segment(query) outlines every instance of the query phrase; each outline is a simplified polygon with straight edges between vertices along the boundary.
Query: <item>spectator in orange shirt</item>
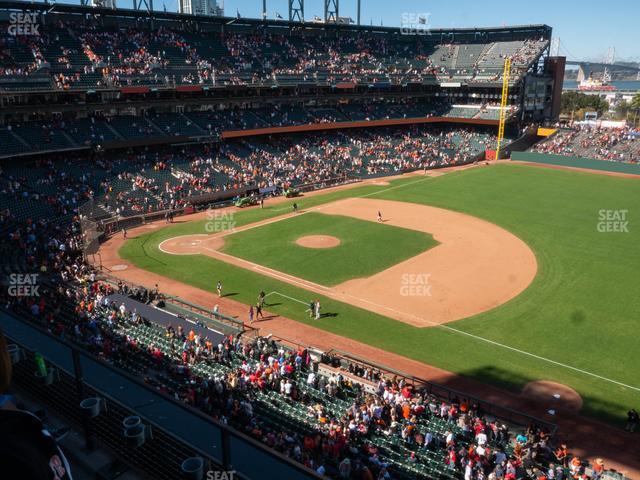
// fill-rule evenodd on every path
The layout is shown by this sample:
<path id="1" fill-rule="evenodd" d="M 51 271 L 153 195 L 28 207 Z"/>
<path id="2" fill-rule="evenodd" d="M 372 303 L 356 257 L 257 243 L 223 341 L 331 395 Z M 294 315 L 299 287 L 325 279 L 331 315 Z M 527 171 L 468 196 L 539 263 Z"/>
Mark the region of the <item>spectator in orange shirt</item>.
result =
<path id="1" fill-rule="evenodd" d="M 570 464 L 570 473 L 576 478 L 578 478 L 582 465 L 579 457 L 575 456 L 571 459 Z"/>
<path id="2" fill-rule="evenodd" d="M 603 473 L 605 469 L 604 466 L 604 462 L 602 458 L 597 458 L 594 463 L 593 468 L 594 475 L 593 478 L 596 479 L 600 478 L 600 477 Z"/>
<path id="3" fill-rule="evenodd" d="M 556 451 L 555 454 L 556 458 L 561 465 L 566 468 L 568 466 L 569 456 L 568 450 L 566 444 L 562 444 Z"/>

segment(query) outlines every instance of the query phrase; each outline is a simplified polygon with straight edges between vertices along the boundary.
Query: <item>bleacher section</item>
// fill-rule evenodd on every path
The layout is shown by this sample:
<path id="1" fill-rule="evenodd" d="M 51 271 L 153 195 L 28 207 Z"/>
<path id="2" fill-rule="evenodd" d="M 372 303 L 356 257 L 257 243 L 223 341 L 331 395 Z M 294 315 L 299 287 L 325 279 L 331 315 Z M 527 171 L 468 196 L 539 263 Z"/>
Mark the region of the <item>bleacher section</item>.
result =
<path id="1" fill-rule="evenodd" d="M 166 135 L 179 135 L 194 136 L 205 135 L 206 131 L 201 128 L 192 120 L 185 116 L 179 113 L 169 113 L 165 114 L 156 114 L 150 117 L 150 119 L 157 128 Z"/>
<path id="2" fill-rule="evenodd" d="M 280 33 L 268 33 L 263 29 L 234 31 L 235 26 L 229 26 L 226 34 L 208 35 L 162 27 L 153 31 L 137 27 L 86 27 L 79 21 L 40 24 L 40 35 L 17 40 L 8 33 L 6 24 L 1 24 L 0 49 L 0 78 L 7 75 L 12 81 L 0 81 L 0 88 L 11 90 L 42 88 L 48 74 L 51 88 L 61 90 L 115 88 L 126 86 L 227 85 L 323 85 L 347 82 L 399 85 L 409 82 L 452 81 L 470 82 L 499 81 L 504 58 L 509 55 L 513 60 L 513 75 L 517 77 L 541 55 L 548 42 L 537 32 L 522 32 L 519 39 L 504 40 L 500 37 L 481 36 L 474 42 L 455 43 L 455 34 L 451 34 L 452 42 L 437 38 L 384 36 L 359 31 L 339 36 L 307 35 L 285 30 Z M 25 80 L 30 77 L 40 78 L 37 84 Z"/>
<path id="3" fill-rule="evenodd" d="M 576 124 L 572 128 L 560 130 L 555 134 L 530 148 L 534 152 L 554 154 L 600 160 L 631 163 L 640 163 L 640 132 L 632 127 L 614 128 L 603 128 L 593 125 L 580 125 Z"/>
<path id="4" fill-rule="evenodd" d="M 75 143 L 59 126 L 46 123 L 32 122 L 25 123 L 16 125 L 12 128 L 12 132 L 23 140 L 28 144 L 36 148 L 39 147 L 43 150 L 58 150 L 76 147 Z"/>
<path id="5" fill-rule="evenodd" d="M 23 140 L 16 136 L 11 127 L 10 129 L 6 128 L 4 129 L 0 128 L 0 145 L 2 145 L 2 154 L 7 155 L 22 153 L 29 151 L 33 148 Z"/>
<path id="6" fill-rule="evenodd" d="M 479 111 L 478 107 L 468 106 L 453 106 L 446 115 L 447 116 L 457 118 L 472 118 L 477 115 Z"/>
<path id="7" fill-rule="evenodd" d="M 131 139 L 156 136 L 161 136 L 162 132 L 155 128 L 144 118 L 135 116 L 118 116 L 112 118 L 110 122 L 111 127 L 119 133 L 122 137 Z"/>
<path id="8" fill-rule="evenodd" d="M 500 114 L 497 109 L 481 109 L 480 105 L 449 104 L 442 99 L 418 100 L 410 99 L 397 102 L 383 99 L 366 103 L 351 103 L 325 107 L 280 105 L 250 109 L 230 108 L 222 110 L 199 110 L 179 112 L 148 111 L 146 117 L 130 115 L 101 116 L 72 119 L 53 118 L 49 121 L 16 123 L 0 128 L 0 138 L 3 146 L 0 157 L 23 153 L 30 153 L 86 147 L 93 147 L 115 141 L 153 139 L 163 137 L 168 141 L 179 135 L 196 139 L 207 137 L 217 140 L 223 131 L 244 130 L 337 122 L 386 120 L 440 116 L 451 118 L 475 118 L 496 120 Z"/>
<path id="9" fill-rule="evenodd" d="M 485 151 L 494 147 L 495 136 L 487 131 L 426 125 L 309 133 L 274 137 L 258 136 L 211 144 L 205 148 L 198 145 L 97 154 L 96 158 L 87 158 L 86 153 L 79 152 L 74 156 L 65 154 L 59 161 L 37 161 L 38 168 L 33 168 L 33 163 L 16 163 L 11 158 L 2 165 L 6 181 L 0 191 L 5 193 L 1 206 L 15 211 L 19 218 L 27 218 L 40 213 L 40 207 L 64 212 L 75 206 L 89 191 L 93 192 L 95 215 L 102 218 L 116 216 L 126 217 L 182 207 L 194 196 L 233 189 L 275 187 L 278 193 L 289 186 L 321 183 L 340 178 L 363 178 L 394 174 L 425 167 L 437 167 L 469 162 Z M 122 130 L 122 124 L 130 126 L 130 118 L 123 122 L 86 121 L 82 124 L 65 124 L 71 135 L 79 135 L 81 126 L 108 134 L 114 126 Z M 70 188 L 60 189 L 60 184 Z"/>
<path id="10" fill-rule="evenodd" d="M 78 145 L 91 145 L 108 141 L 115 140 L 122 137 L 113 129 L 109 126 L 108 122 L 99 119 L 91 118 L 85 118 L 72 121 L 66 123 L 66 130 Z"/>

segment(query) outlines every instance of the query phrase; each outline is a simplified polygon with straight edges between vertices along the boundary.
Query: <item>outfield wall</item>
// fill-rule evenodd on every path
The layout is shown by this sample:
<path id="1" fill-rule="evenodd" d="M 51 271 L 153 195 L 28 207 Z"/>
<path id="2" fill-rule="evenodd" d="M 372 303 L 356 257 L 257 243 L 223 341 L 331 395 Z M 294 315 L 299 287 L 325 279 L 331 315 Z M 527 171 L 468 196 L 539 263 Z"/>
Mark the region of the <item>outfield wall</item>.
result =
<path id="1" fill-rule="evenodd" d="M 640 164 L 634 164 L 599 160 L 579 157 L 548 154 L 533 152 L 512 152 L 511 156 L 511 160 L 523 161 L 550 165 L 554 165 L 603 171 L 640 175 Z"/>

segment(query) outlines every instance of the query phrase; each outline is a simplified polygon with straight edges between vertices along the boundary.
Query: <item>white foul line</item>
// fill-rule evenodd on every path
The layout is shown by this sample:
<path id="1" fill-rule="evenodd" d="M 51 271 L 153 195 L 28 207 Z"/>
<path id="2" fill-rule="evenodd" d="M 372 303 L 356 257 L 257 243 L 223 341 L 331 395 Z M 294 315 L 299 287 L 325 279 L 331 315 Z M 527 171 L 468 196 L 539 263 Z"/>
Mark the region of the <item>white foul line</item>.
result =
<path id="1" fill-rule="evenodd" d="M 283 297 L 287 298 L 291 300 L 302 304 L 308 306 L 310 302 L 304 302 L 295 298 L 289 296 L 276 291 L 273 291 L 265 295 L 265 298 L 273 294 L 279 295 Z"/>
<path id="2" fill-rule="evenodd" d="M 640 392 L 640 388 L 636 387 L 587 371 L 544 357 L 506 345 L 466 332 L 444 325 L 439 325 L 439 327 L 448 330 L 480 340 L 524 355 L 572 370 L 624 387 Z"/>
<path id="3" fill-rule="evenodd" d="M 330 288 L 313 282 L 295 277 L 282 272 L 277 271 L 272 269 L 252 262 L 247 262 L 253 265 L 253 269 L 258 271 L 283 280 L 300 285 L 305 286 L 311 286 L 329 292 L 332 290 Z"/>

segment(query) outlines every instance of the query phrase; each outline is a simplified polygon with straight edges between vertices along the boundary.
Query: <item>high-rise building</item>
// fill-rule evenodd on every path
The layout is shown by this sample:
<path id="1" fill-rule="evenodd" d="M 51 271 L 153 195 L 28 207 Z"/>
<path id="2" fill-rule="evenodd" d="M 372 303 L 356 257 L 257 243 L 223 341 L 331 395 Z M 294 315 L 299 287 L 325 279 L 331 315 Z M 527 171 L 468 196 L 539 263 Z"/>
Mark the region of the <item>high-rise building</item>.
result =
<path id="1" fill-rule="evenodd" d="M 115 9 L 116 7 L 116 0 L 91 0 L 91 5 L 94 7 L 106 8 Z"/>
<path id="2" fill-rule="evenodd" d="M 185 14 L 216 16 L 224 16 L 224 11 L 223 7 L 219 5 L 217 0 L 180 0 L 179 5 L 179 12 Z"/>

